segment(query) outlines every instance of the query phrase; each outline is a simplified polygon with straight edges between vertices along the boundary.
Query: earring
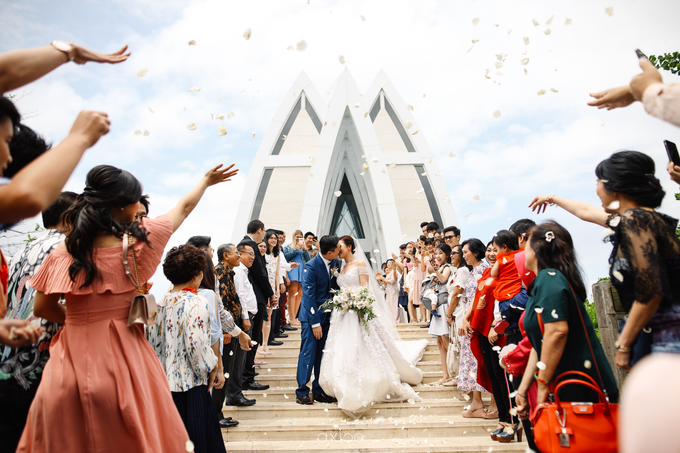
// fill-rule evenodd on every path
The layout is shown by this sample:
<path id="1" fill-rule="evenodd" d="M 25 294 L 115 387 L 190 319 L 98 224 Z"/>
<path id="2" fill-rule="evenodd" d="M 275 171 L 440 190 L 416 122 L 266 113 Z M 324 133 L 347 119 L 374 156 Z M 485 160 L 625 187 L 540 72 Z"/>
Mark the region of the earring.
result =
<path id="1" fill-rule="evenodd" d="M 125 210 L 123 209 L 125 208 L 120 208 L 121 211 Z"/>

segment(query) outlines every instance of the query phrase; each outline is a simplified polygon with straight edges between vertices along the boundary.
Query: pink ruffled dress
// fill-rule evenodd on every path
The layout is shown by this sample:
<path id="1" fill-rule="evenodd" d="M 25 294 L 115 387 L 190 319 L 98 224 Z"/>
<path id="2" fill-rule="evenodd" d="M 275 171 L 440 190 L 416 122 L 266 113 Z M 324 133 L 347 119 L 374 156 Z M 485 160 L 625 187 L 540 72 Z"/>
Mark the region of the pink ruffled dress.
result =
<path id="1" fill-rule="evenodd" d="M 46 259 L 30 283 L 33 288 L 46 294 L 65 294 L 67 306 L 65 326 L 55 335 L 50 347 L 50 358 L 44 370 L 42 381 L 30 409 L 26 425 L 17 452 L 93 453 L 116 452 L 186 452 L 187 432 L 174 404 L 165 374 L 154 351 L 145 338 L 143 326 L 126 327 L 131 302 L 136 290 L 124 273 L 121 247 L 95 249 L 93 255 L 99 275 L 91 285 L 80 288 L 85 279 L 82 272 L 73 283 L 67 273 L 73 257 L 65 250 L 57 247 Z M 167 215 L 152 219 L 144 219 L 143 225 L 149 233 L 148 242 L 138 241 L 134 246 L 141 279 L 146 282 L 154 274 L 172 232 L 172 221 Z M 132 267 L 132 252 L 128 251 L 128 261 Z"/>

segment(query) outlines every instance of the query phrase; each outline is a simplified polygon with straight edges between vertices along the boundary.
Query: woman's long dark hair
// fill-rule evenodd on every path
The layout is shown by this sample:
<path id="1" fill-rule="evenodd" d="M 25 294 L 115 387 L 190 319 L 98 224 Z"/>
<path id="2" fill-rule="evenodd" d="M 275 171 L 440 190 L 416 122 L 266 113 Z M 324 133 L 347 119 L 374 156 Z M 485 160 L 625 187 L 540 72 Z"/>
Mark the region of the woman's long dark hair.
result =
<path id="1" fill-rule="evenodd" d="M 93 260 L 93 245 L 95 240 L 100 233 L 110 233 L 121 239 L 126 229 L 137 240 L 147 241 L 148 232 L 140 226 L 140 222 L 120 223 L 114 220 L 111 214 L 111 209 L 120 209 L 139 201 L 142 195 L 142 185 L 133 175 L 128 172 L 109 165 L 100 165 L 93 168 L 88 172 L 84 192 L 77 197 L 75 202 L 63 215 L 64 222 L 72 227 L 65 241 L 68 252 L 73 256 L 73 262 L 69 268 L 69 276 L 74 283 L 80 271 L 85 271 L 85 281 L 81 288 L 90 285 L 98 273 L 96 266 Z"/>
<path id="2" fill-rule="evenodd" d="M 638 151 L 620 151 L 599 163 L 595 171 L 597 178 L 602 181 L 607 192 L 624 194 L 641 206 L 652 208 L 656 208 L 660 206 L 665 194 L 660 182 L 655 175 L 655 163 L 651 157 Z"/>
<path id="3" fill-rule="evenodd" d="M 266 254 L 268 254 L 272 254 L 274 257 L 278 257 L 279 251 L 278 239 L 277 230 L 272 229 L 268 229 L 265 233 L 264 241 L 267 247 L 267 251 Z M 277 240 L 277 245 L 273 247 L 271 253 L 270 252 L 270 247 L 269 242 L 268 242 L 271 237 L 272 236 L 276 236 Z"/>
<path id="4" fill-rule="evenodd" d="M 207 289 L 215 291 L 216 279 L 213 262 L 208 252 L 204 250 L 203 251 L 205 258 L 206 264 L 203 270 L 203 277 L 201 282 L 199 288 Z"/>
<path id="5" fill-rule="evenodd" d="M 557 270 L 565 276 L 576 294 L 582 302 L 586 300 L 587 295 L 585 285 L 582 276 L 582 271 L 578 263 L 575 252 L 571 235 L 567 230 L 558 223 L 554 221 L 547 221 L 532 228 L 529 232 L 528 236 L 529 244 L 537 257 L 537 267 L 538 273 L 545 269 L 553 269 Z M 550 241 L 546 239 L 553 237 Z M 552 232 L 552 235 L 547 233 Z"/>

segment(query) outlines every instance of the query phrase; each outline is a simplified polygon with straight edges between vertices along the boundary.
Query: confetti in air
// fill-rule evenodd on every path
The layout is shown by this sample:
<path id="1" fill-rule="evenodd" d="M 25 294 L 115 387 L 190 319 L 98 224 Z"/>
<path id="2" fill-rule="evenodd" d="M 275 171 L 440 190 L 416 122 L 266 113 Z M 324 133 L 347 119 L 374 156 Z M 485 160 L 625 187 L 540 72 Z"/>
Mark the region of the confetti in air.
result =
<path id="1" fill-rule="evenodd" d="M 567 26 L 572 24 L 572 19 L 568 18 L 566 18 L 565 22 L 565 26 L 566 24 Z"/>
<path id="2" fill-rule="evenodd" d="M 413 125 L 412 121 L 408 120 L 404 121 L 404 126 L 407 130 L 411 128 Z"/>
<path id="3" fill-rule="evenodd" d="M 220 136 L 224 136 L 228 133 L 224 125 L 220 125 L 218 128 L 218 133 Z"/>
<path id="4" fill-rule="evenodd" d="M 533 22 L 534 26 L 539 26 L 539 22 L 538 22 L 534 19 L 532 19 L 532 24 Z"/>
<path id="5" fill-rule="evenodd" d="M 497 111 L 494 111 L 493 116 L 494 118 L 498 118 L 502 115 L 501 114 L 500 110 L 495 110 Z"/>
<path id="6" fill-rule="evenodd" d="M 480 196 L 478 195 L 474 195 L 473 198 L 473 200 L 478 201 L 480 200 Z"/>
<path id="7" fill-rule="evenodd" d="M 307 44 L 305 40 L 302 40 L 296 44 L 296 47 L 297 51 L 305 51 L 307 47 Z"/>
<path id="8" fill-rule="evenodd" d="M 523 37 L 523 38 L 525 45 L 529 45 L 530 41 L 529 37 L 525 37 L 527 36 Z"/>
<path id="9" fill-rule="evenodd" d="M 249 40 L 251 36 L 251 29 L 249 28 L 244 31 L 243 36 L 246 40 Z"/>
<path id="10" fill-rule="evenodd" d="M 365 22 L 366 20 L 366 18 L 362 15 L 360 16 L 361 20 Z"/>
<path id="11" fill-rule="evenodd" d="M 139 71 L 138 70 L 137 76 L 138 78 L 142 78 L 143 77 L 148 73 L 148 69 L 143 69 Z"/>
<path id="12" fill-rule="evenodd" d="M 540 370 L 546 370 L 546 364 L 541 361 L 540 361 L 536 363 L 537 368 Z"/>
<path id="13" fill-rule="evenodd" d="M 545 94 L 546 90 L 544 89 L 542 89 L 538 91 L 537 94 L 537 95 L 541 96 L 541 95 Z"/>
<path id="14" fill-rule="evenodd" d="M 196 92 L 200 91 L 200 88 L 194 86 L 190 86 L 189 89 L 190 92 Z"/>
<path id="15" fill-rule="evenodd" d="M 190 40 L 188 43 L 189 46 L 196 46 L 197 44 L 198 43 L 194 40 Z"/>
<path id="16" fill-rule="evenodd" d="M 190 131 L 196 130 L 197 126 L 195 123 L 190 123 L 187 127 L 187 129 L 192 130 Z"/>
<path id="17" fill-rule="evenodd" d="M 339 190 L 337 191 L 335 191 L 334 194 L 336 197 L 340 197 L 342 194 L 343 193 Z"/>
<path id="18" fill-rule="evenodd" d="M 472 20 L 472 24 L 476 26 L 480 21 L 480 19 L 479 18 L 475 18 Z"/>
<path id="19" fill-rule="evenodd" d="M 613 7 L 608 7 L 605 9 L 605 13 L 611 17 L 612 15 L 613 17 Z"/>
<path id="20" fill-rule="evenodd" d="M 551 31 L 549 27 L 548 29 L 544 30 L 545 35 L 550 35 L 551 33 Z"/>
<path id="21" fill-rule="evenodd" d="M 339 55 L 338 59 L 340 64 L 343 64 L 344 65 L 346 61 L 344 56 L 343 55 Z"/>

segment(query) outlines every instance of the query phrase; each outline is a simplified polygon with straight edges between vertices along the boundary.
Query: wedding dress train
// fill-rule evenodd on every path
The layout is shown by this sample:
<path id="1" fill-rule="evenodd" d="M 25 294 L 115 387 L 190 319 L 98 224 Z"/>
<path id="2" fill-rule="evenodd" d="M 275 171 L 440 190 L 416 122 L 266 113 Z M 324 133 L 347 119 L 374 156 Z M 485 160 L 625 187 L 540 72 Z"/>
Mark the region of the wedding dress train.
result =
<path id="1" fill-rule="evenodd" d="M 320 384 L 326 394 L 337 398 L 339 407 L 354 418 L 358 417 L 374 403 L 381 402 L 420 401 L 419 397 L 410 385 L 418 385 L 422 381 L 423 373 L 415 365 L 423 356 L 428 340 L 406 341 L 401 340 L 394 325 L 394 320 L 384 313 L 384 300 L 376 300 L 374 311 L 381 316 L 368 322 L 368 329 L 365 328 L 355 312 L 350 311 L 343 313 L 336 309 L 332 314 L 320 370 Z M 360 287 L 360 273 L 368 273 L 368 268 L 359 266 L 353 268 L 338 276 L 337 283 L 342 288 Z"/>

